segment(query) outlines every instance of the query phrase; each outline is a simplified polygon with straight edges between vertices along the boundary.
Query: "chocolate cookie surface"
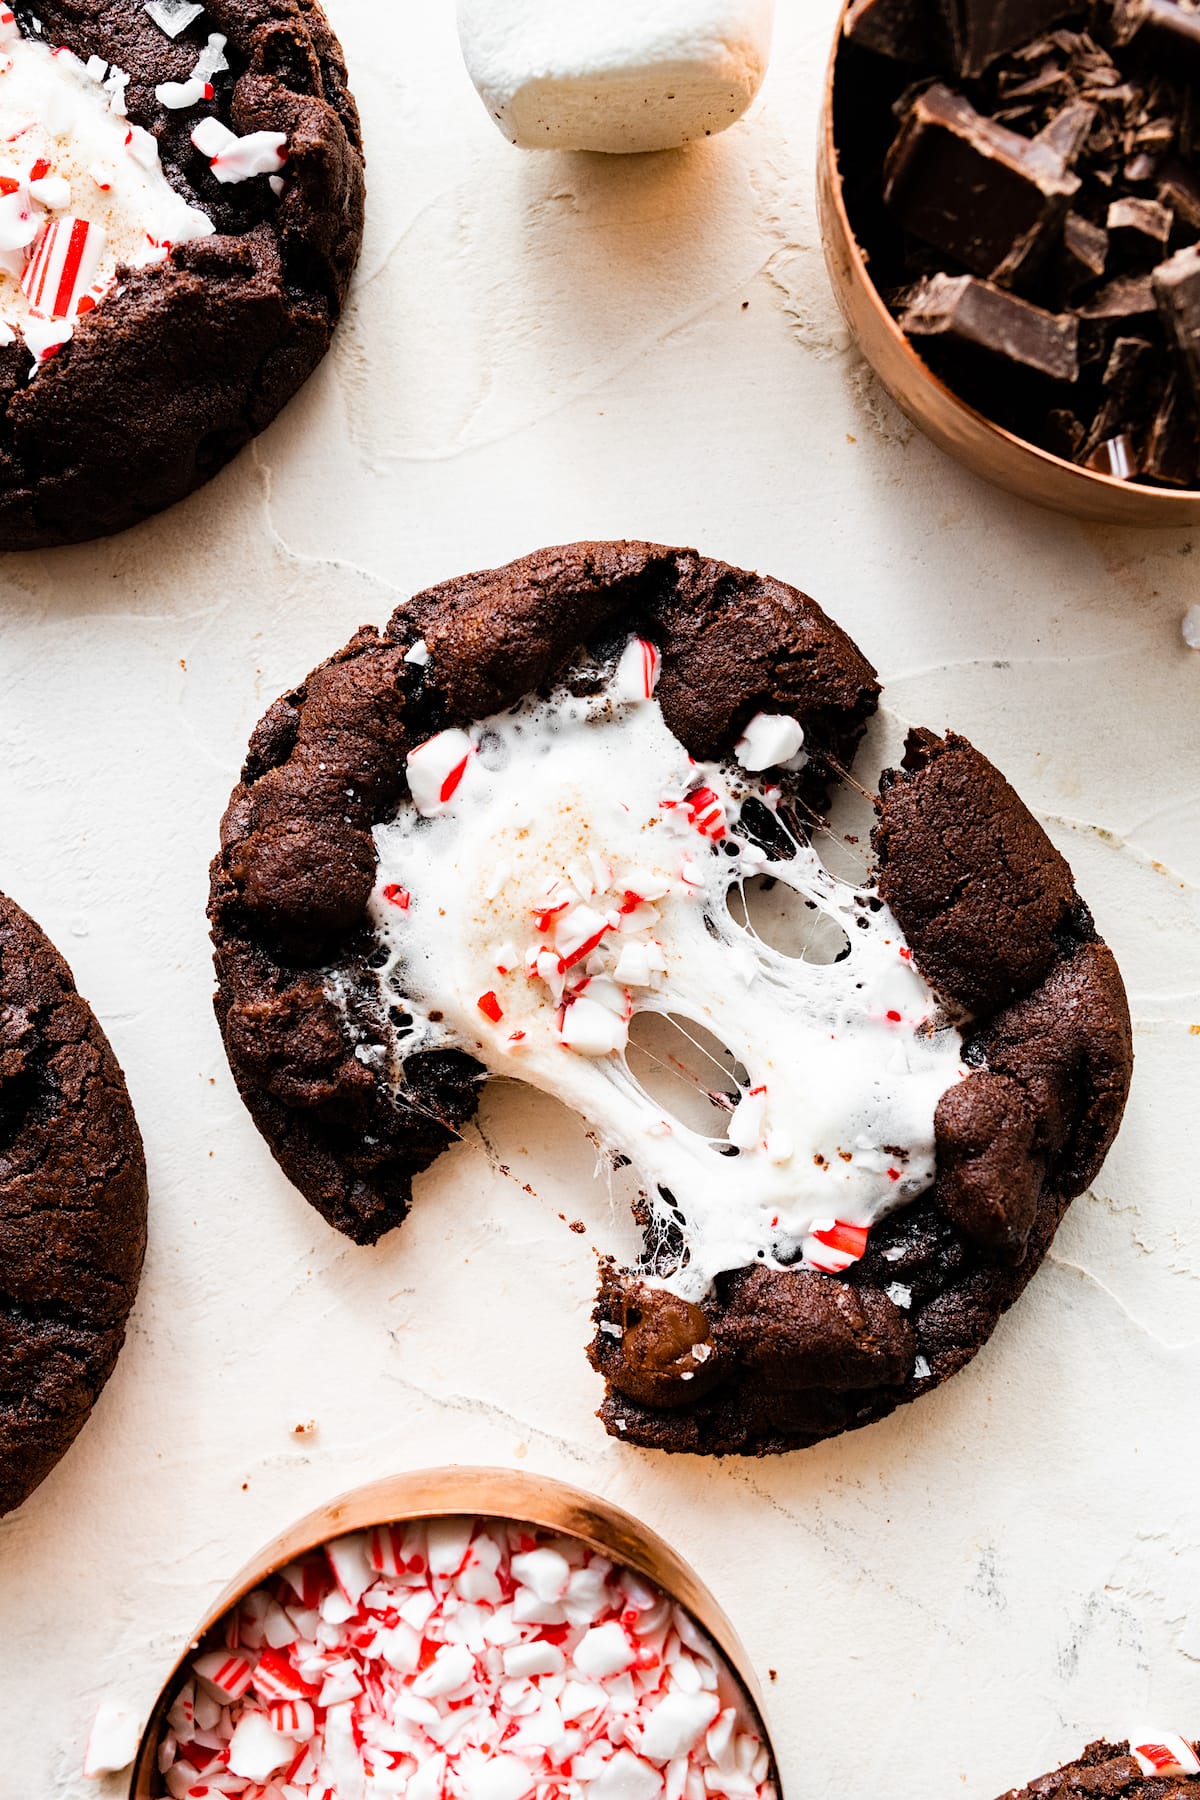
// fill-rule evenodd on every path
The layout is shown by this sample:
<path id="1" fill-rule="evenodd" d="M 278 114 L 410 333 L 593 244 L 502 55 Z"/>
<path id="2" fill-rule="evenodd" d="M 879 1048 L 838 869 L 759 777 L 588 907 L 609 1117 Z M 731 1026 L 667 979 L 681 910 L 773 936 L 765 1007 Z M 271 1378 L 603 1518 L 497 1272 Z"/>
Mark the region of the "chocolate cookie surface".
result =
<path id="1" fill-rule="evenodd" d="M 18 8 L 0 50 L 9 65 L 0 84 L 0 108 L 10 136 L 0 167 L 0 246 L 0 549 L 20 549 L 83 540 L 129 527 L 198 488 L 271 421 L 321 360 L 343 307 L 361 243 L 364 187 L 361 136 L 341 51 L 316 0 L 114 0 L 48 0 L 36 9 Z"/>
<path id="2" fill-rule="evenodd" d="M 334 1226 L 370 1243 L 405 1217 L 414 1181 L 471 1118 L 485 1073 L 499 1070 L 557 1092 L 546 1070 L 570 1068 L 568 1100 L 641 1182 L 645 1253 L 638 1269 L 604 1265 L 590 1357 L 609 1385 L 601 1416 L 615 1436 L 668 1450 L 758 1453 L 799 1447 L 881 1417 L 952 1375 L 978 1350 L 1039 1265 L 1070 1199 L 1093 1179 L 1121 1119 L 1132 1061 L 1123 985 L 1060 856 L 1000 774 L 964 738 L 912 732 L 903 765 L 882 778 L 872 866 L 839 883 L 817 857 L 827 796 L 847 774 L 879 693 L 874 671 L 843 632 L 800 591 L 686 551 L 639 543 L 571 545 L 442 585 L 401 604 L 383 632 L 367 627 L 262 719 L 225 819 L 211 895 L 221 1029 L 242 1096 L 286 1173 Z M 525 907 L 523 839 L 540 846 L 541 820 L 583 819 L 573 796 L 591 788 L 626 796 L 646 844 L 676 858 L 698 922 L 676 969 L 666 927 L 671 883 L 582 865 L 598 844 L 580 834 L 568 898 Z M 724 1122 L 707 1134 L 652 1108 L 630 1066 L 629 1019 L 673 1012 L 732 1047 L 710 1098 Z M 786 959 L 730 924 L 726 889 L 758 878 L 837 926 L 842 948 Z M 680 784 L 663 781 L 634 802 L 646 766 L 674 750 L 685 767 Z M 580 759 L 576 789 L 540 791 L 548 759 Z M 495 905 L 517 909 L 535 943 L 500 942 Z M 754 965 L 723 1012 L 708 999 L 748 953 Z M 500 799 L 532 808 L 521 831 L 498 829 Z M 483 982 L 472 959 L 479 931 L 491 974 Z M 767 1077 L 755 1072 L 775 1041 L 784 1046 Z"/>
<path id="3" fill-rule="evenodd" d="M 115 1364 L 138 1285 L 145 1248 L 147 1192 L 142 1144 L 122 1073 L 95 1017 L 76 991 L 68 967 L 34 923 L 13 903 L 0 895 L 0 1516 L 18 1506 L 60 1460 L 82 1428 Z"/>
<path id="4" fill-rule="evenodd" d="M 1069 1800 L 1076 1796 L 1089 1796 L 1101 1800 L 1191 1800 L 1200 1789 L 1200 1767 L 1191 1742 L 1175 1738 L 1163 1743 L 1132 1746 L 1128 1741 L 1112 1744 L 1100 1740 L 1089 1745 L 1080 1759 L 1032 1782 L 1029 1786 L 1006 1793 L 1000 1800 Z"/>

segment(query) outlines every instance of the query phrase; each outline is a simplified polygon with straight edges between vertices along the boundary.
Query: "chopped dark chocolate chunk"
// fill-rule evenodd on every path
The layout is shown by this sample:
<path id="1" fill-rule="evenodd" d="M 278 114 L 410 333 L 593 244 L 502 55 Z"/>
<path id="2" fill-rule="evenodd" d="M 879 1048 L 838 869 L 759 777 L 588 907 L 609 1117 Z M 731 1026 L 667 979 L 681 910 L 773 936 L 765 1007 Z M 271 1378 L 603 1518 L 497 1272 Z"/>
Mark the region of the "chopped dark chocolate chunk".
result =
<path id="1" fill-rule="evenodd" d="M 1168 384 L 1147 435 L 1143 459 L 1143 472 L 1146 477 L 1171 487 L 1188 488 L 1200 482 L 1200 433 L 1194 408 L 1181 377 L 1175 375 Z"/>
<path id="2" fill-rule="evenodd" d="M 1156 270 L 1153 279 L 1153 290 L 1165 325 L 1177 349 L 1184 372 L 1191 384 L 1194 397 L 1200 401 L 1200 246 L 1191 246 L 1179 252 Z"/>
<path id="3" fill-rule="evenodd" d="M 1106 230 L 1080 215 L 1071 212 L 1067 218 L 1064 226 L 1062 263 L 1065 291 L 1071 295 L 1088 284 L 1102 279 L 1106 269 L 1108 254 L 1108 235 Z"/>
<path id="4" fill-rule="evenodd" d="M 939 84 L 916 96 L 890 153 L 885 170 L 884 198 L 905 228 L 973 272 L 1006 287 L 1019 284 L 1035 267 L 1059 231 L 1070 202 L 1080 185 L 1059 154 L 1038 141 L 1031 142 L 983 117 L 966 99 Z"/>
<path id="5" fill-rule="evenodd" d="M 1158 309 L 1152 278 L 1148 275 L 1134 277 L 1122 276 L 1111 281 L 1085 304 L 1078 309 L 1081 319 L 1101 321 L 1114 321 L 1131 325 L 1154 317 Z"/>
<path id="6" fill-rule="evenodd" d="M 1038 142 L 1058 155 L 1068 168 L 1072 167 L 1086 144 L 1094 127 L 1098 112 L 1097 106 L 1089 101 L 1080 100 L 1067 103 L 1037 135 Z"/>
<path id="7" fill-rule="evenodd" d="M 940 23 L 936 17 L 934 0 L 853 0 L 845 20 L 845 36 L 860 47 L 905 62 L 919 63 L 931 56 Z"/>
<path id="8" fill-rule="evenodd" d="M 1182 162 L 1173 161 L 1158 171 L 1158 197 L 1161 203 L 1171 208 L 1176 218 L 1177 226 L 1181 222 L 1193 231 L 1200 232 L 1200 178 Z"/>
<path id="9" fill-rule="evenodd" d="M 924 282 L 900 319 L 901 327 L 909 337 L 946 338 L 984 350 L 1001 359 L 1067 384 L 1074 381 L 1078 372 L 1077 346 L 1078 326 L 1074 319 L 1051 314 L 992 284 L 968 275 L 953 277 L 941 273 Z"/>
<path id="10" fill-rule="evenodd" d="M 954 65 L 962 78 L 979 76 L 998 57 L 1035 37 L 1080 8 L 1077 0 L 944 0 L 949 26 Z"/>
<path id="11" fill-rule="evenodd" d="M 1200 55 L 1200 12 L 1181 5 L 1178 0 L 1140 0 L 1140 21 L 1137 42 L 1168 58 L 1181 52 Z"/>
<path id="12" fill-rule="evenodd" d="M 1139 261 L 1159 261 L 1165 252 L 1173 224 L 1173 212 L 1158 201 L 1132 196 L 1124 196 L 1110 203 L 1107 215 L 1107 227 L 1111 247 Z"/>
<path id="13" fill-rule="evenodd" d="M 854 0 L 849 17 L 882 54 L 862 55 L 858 36 L 841 51 L 835 94 L 835 131 L 847 205 L 881 295 L 921 356 L 969 406 L 1052 453 L 1117 478 L 1200 491 L 1200 0 Z M 916 29 L 923 3 L 928 29 Z"/>
<path id="14" fill-rule="evenodd" d="M 1127 438 L 1133 440 L 1141 437 L 1156 412 L 1165 384 L 1165 365 L 1159 345 L 1146 338 L 1120 337 L 1115 342 L 1102 378 L 1102 401 L 1079 454 L 1087 462 L 1105 443 Z"/>

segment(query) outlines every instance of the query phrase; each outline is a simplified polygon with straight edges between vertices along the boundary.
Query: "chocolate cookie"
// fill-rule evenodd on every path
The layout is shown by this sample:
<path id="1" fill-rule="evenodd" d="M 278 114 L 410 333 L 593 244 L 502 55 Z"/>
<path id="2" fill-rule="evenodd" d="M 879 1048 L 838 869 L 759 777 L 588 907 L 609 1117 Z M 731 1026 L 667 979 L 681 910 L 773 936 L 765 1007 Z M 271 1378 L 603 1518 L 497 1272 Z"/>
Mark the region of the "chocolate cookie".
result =
<path id="1" fill-rule="evenodd" d="M 13 903 L 0 895 L 0 1516 L 19 1505 L 59 1461 L 83 1427 L 116 1362 L 136 1292 L 145 1250 L 147 1191 L 142 1143 L 121 1071 L 95 1015 L 77 993 L 69 969 L 36 925 Z"/>
<path id="2" fill-rule="evenodd" d="M 502 1072 L 562 1097 L 638 1184 L 645 1251 L 636 1270 L 604 1264 L 590 1357 L 609 1385 L 601 1416 L 614 1435 L 670 1450 L 761 1453 L 799 1447 L 881 1417 L 950 1376 L 975 1354 L 1041 1262 L 1068 1201 L 1093 1179 L 1120 1122 L 1132 1061 L 1124 988 L 1062 859 L 1000 774 L 963 738 L 918 731 L 879 789 L 873 860 L 860 843 L 852 879 L 837 877 L 825 803 L 848 772 L 879 693 L 874 671 L 844 633 L 798 590 L 685 551 L 638 542 L 558 548 L 435 588 L 400 605 L 383 633 L 368 627 L 264 716 L 225 819 L 211 896 L 221 1030 L 242 1095 L 285 1171 L 330 1222 L 360 1243 L 373 1242 L 407 1214 L 414 1181 L 470 1119 L 485 1075 Z M 786 900 L 782 939 L 756 909 Z"/>
<path id="3" fill-rule="evenodd" d="M 341 52 L 315 0 L 47 0 L 36 8 L 1 6 L 0 163 L 0 549 L 21 549 L 89 539 L 133 525 L 200 486 L 270 422 L 320 361 L 340 315 L 361 244 L 364 184 L 359 124 Z"/>
<path id="4" fill-rule="evenodd" d="M 1079 1760 L 1035 1781 L 1027 1787 L 1007 1793 L 1000 1800 L 1068 1800 L 1077 1795 L 1103 1800 L 1191 1800 L 1200 1789 L 1200 1761 L 1192 1743 L 1169 1734 L 1160 1741 L 1133 1746 L 1127 1741 L 1112 1745 L 1100 1740 L 1088 1746 Z"/>

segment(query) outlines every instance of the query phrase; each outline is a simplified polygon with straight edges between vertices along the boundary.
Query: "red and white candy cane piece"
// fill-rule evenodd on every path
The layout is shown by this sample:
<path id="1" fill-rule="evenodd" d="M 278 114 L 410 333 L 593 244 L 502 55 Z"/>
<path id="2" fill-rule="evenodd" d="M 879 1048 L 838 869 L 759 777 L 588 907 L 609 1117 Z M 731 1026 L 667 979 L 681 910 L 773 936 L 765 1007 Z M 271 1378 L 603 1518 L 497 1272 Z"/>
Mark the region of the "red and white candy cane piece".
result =
<path id="1" fill-rule="evenodd" d="M 6 45 L 20 41 L 21 34 L 12 9 L 7 6 L 0 6 L 0 45 Z"/>
<path id="2" fill-rule="evenodd" d="M 107 239 L 103 227 L 79 217 L 65 217 L 48 222 L 37 241 L 31 258 L 21 279 L 21 285 L 32 310 L 50 319 L 66 319 L 77 313 L 79 301 L 96 277 Z"/>
<path id="3" fill-rule="evenodd" d="M 1162 1734 L 1157 1740 L 1133 1745 L 1132 1753 L 1142 1773 L 1148 1777 L 1200 1776 L 1200 1760 L 1193 1745 L 1176 1734 Z"/>
<path id="4" fill-rule="evenodd" d="M 636 703 L 650 699 L 656 690 L 660 666 L 660 656 L 657 647 L 647 640 L 635 636 L 631 637 L 619 659 L 610 691 L 614 699 L 620 702 Z"/>
<path id="5" fill-rule="evenodd" d="M 406 761 L 409 784 L 414 806 L 422 816 L 435 816 L 447 810 L 463 782 L 474 747 L 470 737 L 463 730 L 451 729 L 437 734 L 408 754 Z"/>
<path id="6" fill-rule="evenodd" d="M 391 1576 L 397 1576 L 403 1573 L 405 1568 L 404 1547 L 404 1533 L 402 1527 L 388 1524 L 372 1528 L 368 1533 L 367 1555 L 371 1567 L 375 1572 Z"/>
<path id="7" fill-rule="evenodd" d="M 261 131 L 239 137 L 214 116 L 210 115 L 199 122 L 191 134 L 192 144 L 209 159 L 213 175 L 223 184 L 235 183 L 261 175 L 277 174 L 287 161 L 287 134 Z"/>
<path id="8" fill-rule="evenodd" d="M 252 1685 L 256 1693 L 266 1702 L 295 1700 L 309 1697 L 314 1690 L 294 1668 L 286 1655 L 274 1648 L 268 1648 L 263 1651 L 253 1672 Z"/>
<path id="9" fill-rule="evenodd" d="M 272 1703 L 268 1708 L 267 1716 L 273 1730 L 299 1742 L 305 1742 L 314 1735 L 316 1724 L 314 1705 L 305 1700 L 286 1700 Z"/>
<path id="10" fill-rule="evenodd" d="M 239 1698 L 248 1690 L 254 1675 L 254 1662 L 239 1654 L 221 1651 L 213 1651 L 196 1658 L 192 1665 L 193 1672 L 206 1691 L 220 1703 L 227 1704 Z"/>
<path id="11" fill-rule="evenodd" d="M 324 1549 L 339 1589 L 351 1606 L 355 1606 L 368 1587 L 372 1584 L 374 1573 L 368 1558 L 366 1533 L 361 1532 L 348 1535 L 328 1543 Z"/>
<path id="12" fill-rule="evenodd" d="M 718 794 L 709 786 L 701 786 L 688 796 L 685 803 L 691 826 L 700 833 L 715 842 L 720 841 L 726 834 L 726 821 L 723 803 Z"/>
<path id="13" fill-rule="evenodd" d="M 822 1272 L 833 1274 L 840 1273 L 862 1257 L 866 1251 L 870 1228 L 835 1220 L 814 1221 L 810 1234 L 803 1240 L 802 1253 L 805 1261 L 812 1267 Z"/>

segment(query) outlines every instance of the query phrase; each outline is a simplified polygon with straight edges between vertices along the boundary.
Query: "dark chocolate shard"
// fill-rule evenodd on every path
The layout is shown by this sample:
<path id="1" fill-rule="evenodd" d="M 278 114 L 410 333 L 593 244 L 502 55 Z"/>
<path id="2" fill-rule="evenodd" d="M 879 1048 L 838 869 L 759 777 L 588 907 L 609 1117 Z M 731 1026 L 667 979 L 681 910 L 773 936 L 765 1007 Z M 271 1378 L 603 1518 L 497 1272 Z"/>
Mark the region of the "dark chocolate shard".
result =
<path id="1" fill-rule="evenodd" d="M 1073 167 L 1089 138 L 1096 122 L 1098 107 L 1091 102 L 1080 100 L 1064 105 L 1037 135 L 1037 141 L 1060 157 L 1067 168 Z"/>
<path id="2" fill-rule="evenodd" d="M 1102 279 L 1107 265 L 1109 244 L 1107 232 L 1079 214 L 1070 213 L 1064 224 L 1062 266 L 1065 286 L 1068 293 L 1074 293 L 1088 284 Z"/>
<path id="3" fill-rule="evenodd" d="M 1091 459 L 1105 444 L 1128 438 L 1131 444 L 1139 443 L 1156 411 L 1169 374 L 1161 346 L 1145 338 L 1120 336 L 1114 344 L 1102 378 L 1102 401 L 1078 455 L 1091 466 Z M 1135 457 L 1131 452 L 1130 460 L 1140 461 L 1140 452 Z"/>
<path id="4" fill-rule="evenodd" d="M 1169 382 L 1147 434 L 1143 457 L 1143 475 L 1165 485 L 1186 489 L 1196 486 L 1200 476 L 1200 432 L 1195 411 L 1181 376 L 1175 375 Z"/>
<path id="5" fill-rule="evenodd" d="M 933 0 L 853 0 L 846 17 L 844 28 L 845 36 L 860 47 L 902 62 L 918 63 L 935 59 L 935 51 L 942 29 Z"/>
<path id="6" fill-rule="evenodd" d="M 939 84 L 916 96 L 885 165 L 884 199 L 906 229 L 977 275 L 1004 286 L 1015 286 L 1035 269 L 1059 233 L 1068 208 L 1081 183 L 1055 151 L 1036 140 L 1030 141 L 981 116 L 966 99 Z"/>
<path id="7" fill-rule="evenodd" d="M 962 78 L 978 77 L 998 57 L 1037 37 L 1066 17 L 1081 10 L 1079 0 L 943 0 L 948 21 L 954 66 Z"/>
<path id="8" fill-rule="evenodd" d="M 1053 408 L 1047 416 L 1047 434 L 1046 447 L 1054 453 L 1067 460 L 1075 460 L 1086 436 L 1085 426 L 1075 413 L 1066 408 Z"/>
<path id="9" fill-rule="evenodd" d="M 1200 401 L 1200 245 L 1194 245 L 1178 252 L 1155 271 L 1153 278 L 1153 290 L 1168 336 L 1174 344 L 1184 373 L 1190 385 L 1194 398 Z"/>
<path id="10" fill-rule="evenodd" d="M 1200 231 L 1200 179 L 1194 171 L 1181 162 L 1173 160 L 1158 170 L 1158 197 L 1161 203 L 1170 207 L 1178 221 L 1194 231 Z"/>
<path id="11" fill-rule="evenodd" d="M 1168 62 L 1182 54 L 1191 59 L 1200 56 L 1200 12 L 1180 4 L 1180 0 L 1140 0 L 1139 8 L 1140 18 L 1136 36 L 1139 47 L 1145 47 L 1161 59 Z"/>
<path id="12" fill-rule="evenodd" d="M 1153 319 L 1158 310 L 1153 282 L 1150 275 L 1118 277 L 1110 282 L 1078 310 L 1080 318 L 1089 321 L 1118 322 L 1132 326 L 1137 322 Z"/>
<path id="13" fill-rule="evenodd" d="M 1163 256 L 1170 238 L 1174 216 L 1171 210 L 1157 201 L 1135 196 L 1123 196 L 1110 203 L 1107 215 L 1107 228 L 1112 248 L 1119 253 L 1144 264 L 1151 260 L 1157 262 Z"/>
<path id="14" fill-rule="evenodd" d="M 955 277 L 939 274 L 925 282 L 900 319 L 901 328 L 912 338 L 941 338 L 986 351 L 1004 361 L 1064 383 L 1074 382 L 1078 373 L 1077 341 L 1078 329 L 1075 319 L 1049 313 L 994 285 L 968 275 Z"/>

